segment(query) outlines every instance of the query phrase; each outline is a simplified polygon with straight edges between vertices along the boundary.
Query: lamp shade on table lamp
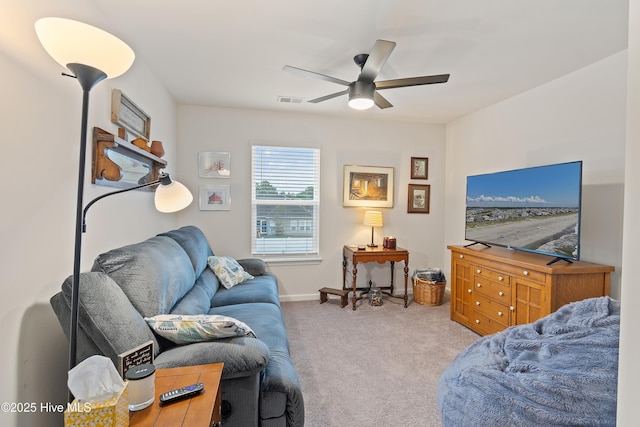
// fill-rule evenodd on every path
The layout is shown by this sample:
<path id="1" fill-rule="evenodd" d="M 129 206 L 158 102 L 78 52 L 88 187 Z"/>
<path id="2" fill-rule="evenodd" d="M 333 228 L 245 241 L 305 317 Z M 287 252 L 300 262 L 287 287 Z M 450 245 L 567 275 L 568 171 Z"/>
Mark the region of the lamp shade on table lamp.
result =
<path id="1" fill-rule="evenodd" d="M 366 211 L 365 213 L 363 225 L 372 227 L 371 236 L 371 243 L 367 246 L 372 247 L 378 247 L 374 242 L 374 227 L 383 227 L 383 219 L 381 211 Z"/>

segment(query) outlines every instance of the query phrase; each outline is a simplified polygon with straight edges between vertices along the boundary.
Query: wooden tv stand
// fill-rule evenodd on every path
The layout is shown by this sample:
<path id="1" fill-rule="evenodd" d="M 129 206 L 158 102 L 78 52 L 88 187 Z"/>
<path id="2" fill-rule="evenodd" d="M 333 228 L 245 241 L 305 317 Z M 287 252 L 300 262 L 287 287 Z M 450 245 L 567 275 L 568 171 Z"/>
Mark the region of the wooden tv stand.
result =
<path id="1" fill-rule="evenodd" d="M 552 258 L 548 256 L 499 247 L 465 246 L 447 246 L 451 251 L 451 288 L 450 311 L 451 319 L 469 328 L 482 335 L 498 332 L 512 325 L 530 323 L 549 314 L 565 304 L 589 298 L 610 295 L 610 274 L 615 267 L 574 260 L 571 264 L 563 262 L 547 265 Z"/>

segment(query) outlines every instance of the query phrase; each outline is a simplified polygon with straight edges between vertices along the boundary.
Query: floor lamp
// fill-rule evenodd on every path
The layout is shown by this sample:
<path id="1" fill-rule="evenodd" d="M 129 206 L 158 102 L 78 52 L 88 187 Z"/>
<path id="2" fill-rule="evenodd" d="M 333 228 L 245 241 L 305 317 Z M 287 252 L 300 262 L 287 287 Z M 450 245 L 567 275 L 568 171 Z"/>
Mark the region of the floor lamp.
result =
<path id="1" fill-rule="evenodd" d="M 98 28 L 73 20 L 54 17 L 46 17 L 38 20 L 35 24 L 35 29 L 40 42 L 50 56 L 74 74 L 63 73 L 63 75 L 76 78 L 83 90 L 76 212 L 75 241 L 71 305 L 71 317 L 69 333 L 69 370 L 76 365 L 80 265 L 82 234 L 86 228 L 85 221 L 86 211 L 97 201 L 108 196 L 152 185 L 160 184 L 155 194 L 156 208 L 163 212 L 174 212 L 187 206 L 194 199 L 190 192 L 181 184 L 171 180 L 168 175 L 162 174 L 157 180 L 137 186 L 105 194 L 93 200 L 83 209 L 83 190 L 84 186 L 87 143 L 87 128 L 89 93 L 94 86 L 102 80 L 119 76 L 129 69 L 135 58 L 133 50 L 118 38 Z"/>

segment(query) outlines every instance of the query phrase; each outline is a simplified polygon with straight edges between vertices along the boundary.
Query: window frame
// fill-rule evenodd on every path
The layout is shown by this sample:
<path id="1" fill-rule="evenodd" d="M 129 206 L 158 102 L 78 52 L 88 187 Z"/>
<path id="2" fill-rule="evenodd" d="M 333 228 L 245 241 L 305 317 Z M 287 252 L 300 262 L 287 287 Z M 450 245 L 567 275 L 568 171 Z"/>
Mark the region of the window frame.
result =
<path id="1" fill-rule="evenodd" d="M 259 257 L 269 262 L 297 262 L 320 261 L 320 160 L 321 152 L 320 147 L 251 143 L 251 171 L 250 175 L 251 189 L 251 256 Z M 307 178 L 313 182 L 313 199 L 282 199 L 278 197 L 271 199 L 257 198 L 257 184 L 265 182 L 264 173 L 269 172 L 268 168 L 257 167 L 259 160 L 261 165 L 268 161 L 297 160 L 292 153 L 289 159 L 281 154 L 290 151 L 301 150 L 313 156 L 308 164 L 312 169 Z M 291 225 L 294 221 L 297 225 L 296 230 L 293 234 L 303 234 L 311 230 L 310 243 L 305 250 L 295 250 L 286 247 L 288 242 L 284 242 L 284 251 L 265 250 L 265 242 L 258 232 L 266 228 L 268 232 L 275 229 L 278 223 L 287 225 L 288 233 L 292 233 Z M 290 210 L 296 207 L 311 207 L 312 217 L 291 217 L 283 216 L 280 223 L 277 218 L 259 217 L 258 212 L 259 206 L 275 206 Z M 278 155 L 268 156 L 269 149 L 276 151 Z M 281 170 L 288 170 L 284 166 Z M 286 177 L 286 173 L 281 176 Z M 287 235 L 287 239 L 292 237 Z"/>

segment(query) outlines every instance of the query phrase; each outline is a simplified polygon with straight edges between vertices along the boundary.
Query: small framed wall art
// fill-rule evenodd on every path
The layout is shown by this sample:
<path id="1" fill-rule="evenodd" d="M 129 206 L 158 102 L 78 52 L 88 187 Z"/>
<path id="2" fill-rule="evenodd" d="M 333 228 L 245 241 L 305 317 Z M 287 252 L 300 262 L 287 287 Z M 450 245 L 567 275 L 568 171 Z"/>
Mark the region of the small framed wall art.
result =
<path id="1" fill-rule="evenodd" d="M 199 188 L 199 206 L 200 210 L 230 210 L 230 185 L 201 185 Z"/>
<path id="2" fill-rule="evenodd" d="M 368 166 L 344 165 L 343 188 L 343 207 L 393 207 L 394 167 L 380 167 Z"/>
<path id="3" fill-rule="evenodd" d="M 428 158 L 420 157 L 411 157 L 411 179 L 428 179 Z"/>
<path id="4" fill-rule="evenodd" d="M 230 178 L 231 169 L 230 168 L 230 152 L 200 152 L 198 158 L 199 176 L 203 178 Z"/>
<path id="5" fill-rule="evenodd" d="M 430 203 L 430 185 L 408 184 L 408 204 L 407 213 L 429 213 Z"/>

